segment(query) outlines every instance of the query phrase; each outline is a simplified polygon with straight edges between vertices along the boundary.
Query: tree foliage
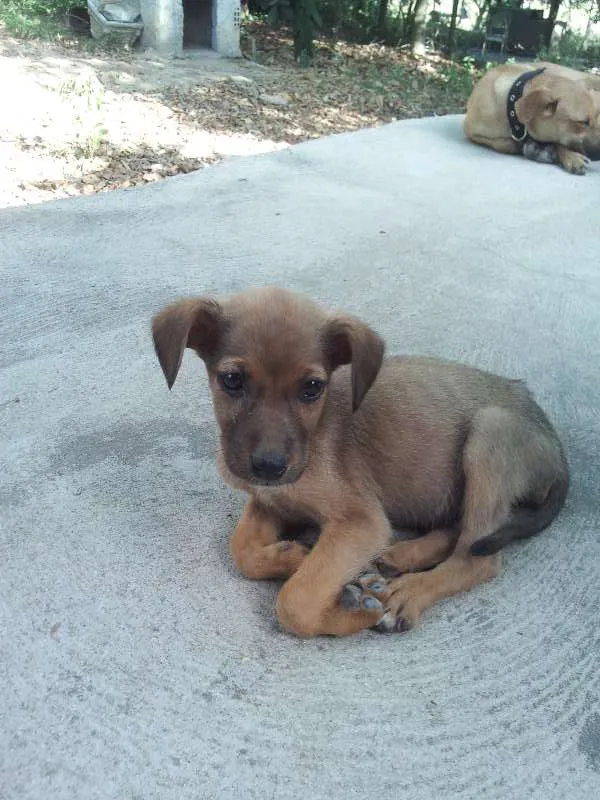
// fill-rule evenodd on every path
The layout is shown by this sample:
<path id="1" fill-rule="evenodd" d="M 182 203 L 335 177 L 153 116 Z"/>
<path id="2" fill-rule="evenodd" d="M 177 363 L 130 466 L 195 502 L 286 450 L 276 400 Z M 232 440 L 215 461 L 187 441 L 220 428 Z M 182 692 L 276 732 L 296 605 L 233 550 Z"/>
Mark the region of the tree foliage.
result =
<path id="1" fill-rule="evenodd" d="M 465 0 L 453 0 L 451 15 L 440 15 L 435 8 L 434 0 L 248 0 L 253 7 L 268 11 L 271 22 L 283 21 L 290 24 L 294 32 L 294 46 L 296 57 L 301 63 L 308 63 L 312 56 L 314 39 L 318 31 L 356 42 L 380 41 L 394 45 L 408 45 L 413 53 L 419 54 L 433 44 L 441 48 L 450 56 L 480 45 L 489 14 L 503 8 L 521 8 L 524 0 L 469 0 L 469 5 L 476 15 L 470 32 L 459 25 L 459 16 Z M 588 13 L 591 22 L 600 21 L 600 0 L 569 0 L 569 8 L 578 8 Z M 566 0 L 540 0 L 546 7 L 545 16 L 554 22 Z M 576 34 L 566 37 L 571 42 L 578 41 Z"/>
<path id="2" fill-rule="evenodd" d="M 434 0 L 244 0 L 253 10 L 265 13 L 273 24 L 286 23 L 293 29 L 295 57 L 302 64 L 309 64 L 313 54 L 313 43 L 318 31 L 357 42 L 381 41 L 394 45 L 409 45 L 414 54 L 424 52 L 428 43 L 441 47 L 451 56 L 461 49 L 461 43 L 480 41 L 489 14 L 501 8 L 521 8 L 524 0 L 468 0 L 469 5 L 478 9 L 471 34 L 458 26 L 459 9 L 464 6 L 465 0 L 452 0 L 451 18 L 441 21 L 441 15 L 435 11 Z M 33 17 L 51 19 L 77 3 L 72 0 L 0 0 L 0 19 L 5 22 L 10 19 L 12 29 L 26 33 Z M 575 8 L 588 14 L 590 23 L 585 34 L 570 32 L 564 37 L 566 47 L 574 51 L 587 47 L 597 52 L 598 44 L 589 44 L 591 23 L 600 22 L 600 0 L 569 0 L 569 9 Z M 567 0 L 539 0 L 546 8 L 545 15 L 554 22 Z"/>

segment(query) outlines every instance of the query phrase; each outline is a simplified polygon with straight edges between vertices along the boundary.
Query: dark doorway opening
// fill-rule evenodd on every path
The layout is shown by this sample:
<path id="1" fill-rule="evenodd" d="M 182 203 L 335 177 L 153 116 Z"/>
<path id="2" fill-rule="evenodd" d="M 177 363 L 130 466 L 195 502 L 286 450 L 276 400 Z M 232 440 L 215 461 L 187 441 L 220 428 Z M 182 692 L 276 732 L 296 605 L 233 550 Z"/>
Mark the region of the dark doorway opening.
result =
<path id="1" fill-rule="evenodd" d="M 188 49 L 201 47 L 212 48 L 212 0 L 183 0 L 183 47 Z"/>

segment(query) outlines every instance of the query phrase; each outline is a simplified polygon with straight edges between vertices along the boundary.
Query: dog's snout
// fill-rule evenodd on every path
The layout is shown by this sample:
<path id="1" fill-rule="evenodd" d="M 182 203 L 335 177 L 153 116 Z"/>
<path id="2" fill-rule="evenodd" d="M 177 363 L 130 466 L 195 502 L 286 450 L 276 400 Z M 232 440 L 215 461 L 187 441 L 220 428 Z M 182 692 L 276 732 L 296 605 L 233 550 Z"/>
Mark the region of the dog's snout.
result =
<path id="1" fill-rule="evenodd" d="M 286 456 L 278 453 L 270 452 L 260 452 L 252 455 L 251 460 L 251 466 L 253 475 L 262 480 L 273 481 L 283 476 L 287 468 L 287 460 Z"/>

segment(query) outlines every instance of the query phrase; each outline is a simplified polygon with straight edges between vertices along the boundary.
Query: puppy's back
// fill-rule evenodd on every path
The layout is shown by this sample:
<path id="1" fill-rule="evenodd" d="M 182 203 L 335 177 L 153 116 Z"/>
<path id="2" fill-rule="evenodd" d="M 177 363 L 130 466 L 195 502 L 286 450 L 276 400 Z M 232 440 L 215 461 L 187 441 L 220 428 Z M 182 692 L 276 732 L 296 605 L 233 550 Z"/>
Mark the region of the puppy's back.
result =
<path id="1" fill-rule="evenodd" d="M 522 381 L 504 378 L 464 365 L 432 358 L 399 356 L 386 359 L 377 378 L 357 412 L 350 414 L 349 370 L 339 370 L 334 377 L 332 392 L 333 407 L 341 411 L 349 430 L 338 439 L 346 450 L 343 460 L 355 464 L 363 479 L 374 480 L 388 514 L 396 524 L 427 528 L 431 525 L 452 524 L 460 510 L 464 481 L 462 458 L 464 447 L 477 414 L 485 408 L 498 408 L 508 412 L 524 438 L 542 438 L 553 462 L 559 462 L 563 456 L 560 443 L 548 420 Z M 411 509 L 407 518 L 405 509 Z"/>

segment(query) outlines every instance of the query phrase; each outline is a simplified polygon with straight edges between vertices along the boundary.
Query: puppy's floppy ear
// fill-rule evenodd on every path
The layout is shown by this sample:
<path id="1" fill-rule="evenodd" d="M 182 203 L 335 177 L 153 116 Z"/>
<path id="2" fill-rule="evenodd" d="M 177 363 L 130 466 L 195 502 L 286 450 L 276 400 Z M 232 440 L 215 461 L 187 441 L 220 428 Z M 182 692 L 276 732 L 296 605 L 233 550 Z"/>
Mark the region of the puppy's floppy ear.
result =
<path id="1" fill-rule="evenodd" d="M 540 116 L 551 117 L 555 112 L 558 104 L 558 100 L 548 88 L 537 88 L 530 91 L 515 103 L 515 109 L 519 119 L 524 125 L 529 125 L 534 118 Z"/>
<path id="2" fill-rule="evenodd" d="M 353 412 L 357 410 L 380 370 L 385 347 L 383 340 L 377 333 L 359 320 L 349 316 L 333 317 L 324 327 L 322 337 L 327 365 L 331 371 L 342 365 L 351 363 L 352 401 Z"/>
<path id="3" fill-rule="evenodd" d="M 165 308 L 152 319 L 152 331 L 155 350 L 169 388 L 173 386 L 179 370 L 185 348 L 189 347 L 193 349 L 205 360 L 215 349 L 222 334 L 224 323 L 223 310 L 217 301 L 207 298 L 194 298 L 180 301 Z"/>

